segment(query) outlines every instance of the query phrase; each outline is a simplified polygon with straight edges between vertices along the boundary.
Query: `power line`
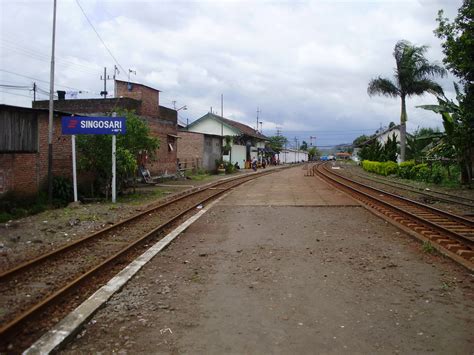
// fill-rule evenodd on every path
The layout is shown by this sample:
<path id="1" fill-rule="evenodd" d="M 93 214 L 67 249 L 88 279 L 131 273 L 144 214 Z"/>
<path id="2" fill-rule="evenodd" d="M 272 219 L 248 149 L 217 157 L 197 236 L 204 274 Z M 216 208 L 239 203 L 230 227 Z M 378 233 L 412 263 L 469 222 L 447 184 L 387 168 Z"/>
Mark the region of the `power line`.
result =
<path id="1" fill-rule="evenodd" d="M 12 89 L 25 90 L 29 90 L 33 89 L 29 86 L 10 85 L 6 84 L 0 84 L 0 88 L 1 87 L 8 89 Z"/>
<path id="2" fill-rule="evenodd" d="M 37 60 L 45 62 L 49 62 L 50 58 L 45 54 L 37 53 L 28 49 L 20 48 L 15 48 L 16 46 L 9 43 L 3 43 L 2 46 L 5 49 L 10 52 L 14 52 L 20 55 L 28 57 Z M 91 75 L 95 75 L 97 74 L 86 67 L 76 63 L 64 59 L 58 58 L 57 64 L 62 66 L 70 70 L 71 70 Z M 77 65 L 77 68 L 73 67 Z"/>
<path id="3" fill-rule="evenodd" d="M 31 100 L 31 96 L 21 94 L 9 92 L 8 91 L 0 90 L 0 92 L 10 95 L 20 96 L 30 98 Z"/>
<path id="4" fill-rule="evenodd" d="M 49 84 L 49 81 L 44 80 L 37 78 L 10 71 L 2 69 L 0 69 L 0 71 L 11 74 L 26 78 L 33 80 L 39 81 L 44 83 Z M 55 81 L 55 85 L 73 90 L 81 91 L 86 92 L 90 92 L 94 93 L 94 91 L 88 90 L 79 89 L 74 87 L 72 87 L 65 85 L 60 84 L 56 82 Z"/>
<path id="5" fill-rule="evenodd" d="M 79 0 L 76 0 L 76 2 L 81 10 L 86 19 L 96 34 L 99 39 L 106 49 L 115 62 L 122 70 L 122 72 L 126 72 L 126 71 L 120 64 L 111 51 L 107 46 L 92 23 L 89 19 L 87 15 L 79 2 Z"/>

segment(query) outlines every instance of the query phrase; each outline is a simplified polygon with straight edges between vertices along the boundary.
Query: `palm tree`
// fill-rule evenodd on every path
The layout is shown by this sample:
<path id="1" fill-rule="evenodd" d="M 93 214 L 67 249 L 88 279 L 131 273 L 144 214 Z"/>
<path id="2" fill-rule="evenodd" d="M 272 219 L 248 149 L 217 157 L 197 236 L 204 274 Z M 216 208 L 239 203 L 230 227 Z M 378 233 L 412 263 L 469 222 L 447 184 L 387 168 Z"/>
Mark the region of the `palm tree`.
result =
<path id="1" fill-rule="evenodd" d="M 438 75 L 442 77 L 446 74 L 446 70 L 437 64 L 429 63 L 424 56 L 428 46 L 416 46 L 405 40 L 400 40 L 395 46 L 393 54 L 396 62 L 395 75 L 395 81 L 380 77 L 370 80 L 367 91 L 370 96 L 377 94 L 393 97 L 401 97 L 400 136 L 400 149 L 401 161 L 405 161 L 406 129 L 407 114 L 406 109 L 406 98 L 415 95 L 421 95 L 427 92 L 435 94 L 442 94 L 443 91 L 440 85 L 430 79 L 430 76 L 434 76 Z"/>

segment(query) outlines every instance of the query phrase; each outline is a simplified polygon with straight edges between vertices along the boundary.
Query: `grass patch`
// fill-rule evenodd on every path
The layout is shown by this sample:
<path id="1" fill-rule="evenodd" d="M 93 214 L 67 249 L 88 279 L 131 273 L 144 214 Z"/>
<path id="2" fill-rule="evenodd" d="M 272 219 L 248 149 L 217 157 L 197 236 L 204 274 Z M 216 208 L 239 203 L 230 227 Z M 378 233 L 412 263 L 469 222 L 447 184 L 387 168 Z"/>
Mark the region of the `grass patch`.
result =
<path id="1" fill-rule="evenodd" d="M 423 252 L 430 254 L 433 254 L 436 250 L 433 246 L 429 241 L 424 241 L 422 247 Z"/>
<path id="2" fill-rule="evenodd" d="M 144 201 L 160 198 L 164 196 L 165 194 L 162 190 L 158 189 L 154 189 L 144 192 L 138 192 L 127 194 L 120 196 L 117 198 L 117 202 L 127 204 L 135 205 L 139 204 Z M 114 209 L 119 208 L 115 205 L 111 205 L 110 209 Z"/>

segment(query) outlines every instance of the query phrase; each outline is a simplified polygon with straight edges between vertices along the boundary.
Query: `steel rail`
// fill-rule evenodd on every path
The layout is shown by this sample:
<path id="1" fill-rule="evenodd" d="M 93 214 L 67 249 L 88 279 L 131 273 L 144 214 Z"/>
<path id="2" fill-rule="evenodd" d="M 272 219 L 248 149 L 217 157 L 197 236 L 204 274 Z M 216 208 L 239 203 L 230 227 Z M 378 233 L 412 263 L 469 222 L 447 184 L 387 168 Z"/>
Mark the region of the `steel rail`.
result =
<path id="1" fill-rule="evenodd" d="M 199 187 L 186 193 L 159 204 L 120 221 L 108 227 L 102 229 L 70 243 L 62 246 L 47 253 L 40 255 L 34 259 L 23 262 L 12 268 L 0 273 L 0 282 L 16 274 L 45 260 L 49 259 L 66 251 L 75 248 L 84 243 L 100 237 L 105 233 L 123 226 L 132 221 L 151 213 L 159 210 L 198 193 L 236 180 L 243 179 L 249 176 L 253 176 L 255 174 L 247 174 L 247 175 L 219 181 L 204 187 Z M 273 170 L 261 172 L 256 175 L 260 176 L 274 171 Z"/>
<path id="2" fill-rule="evenodd" d="M 474 208 L 474 199 L 467 198 L 462 196 L 455 195 L 439 191 L 434 190 L 430 190 L 430 192 L 426 192 L 425 190 L 411 186 L 407 184 L 396 182 L 392 183 L 384 180 L 373 177 L 366 176 L 359 174 L 357 174 L 358 177 L 372 181 L 380 184 L 402 189 L 408 191 L 434 198 L 435 199 L 441 201 L 458 204 L 464 206 Z M 463 200 L 468 202 L 457 201 L 456 199 Z M 436 196 L 435 194 L 438 194 L 442 196 Z"/>
<path id="3" fill-rule="evenodd" d="M 350 190 L 356 192 L 372 201 L 375 201 L 382 204 L 389 209 L 395 210 L 400 214 L 418 222 L 423 226 L 442 233 L 466 245 L 471 249 L 474 245 L 474 240 L 466 237 L 458 233 L 448 229 L 432 221 L 428 220 L 406 210 L 374 196 L 359 189 L 353 186 L 350 186 L 340 181 L 336 180 L 333 176 L 336 176 L 341 179 L 362 187 L 384 195 L 388 195 L 392 198 L 400 200 L 406 203 L 415 205 L 417 207 L 437 214 L 439 212 L 444 218 L 452 218 L 462 223 L 466 222 L 471 229 L 474 224 L 472 221 L 463 218 L 422 204 L 393 194 L 387 193 L 385 191 L 370 187 L 347 178 L 343 177 L 338 174 L 328 171 L 326 167 L 322 167 L 327 173 L 322 173 L 319 167 L 323 165 L 321 164 L 316 167 L 317 172 L 333 182 Z"/>
<path id="4" fill-rule="evenodd" d="M 138 245 L 161 230 L 169 226 L 177 220 L 201 204 L 205 203 L 210 200 L 241 184 L 259 177 L 275 172 L 276 169 L 256 174 L 250 174 L 236 178 L 226 180 L 217 185 L 222 185 L 228 183 L 235 183 L 227 188 L 218 189 L 212 188 L 217 184 L 214 184 L 185 195 L 181 197 L 189 197 L 197 193 L 212 189 L 215 193 L 211 196 L 206 197 L 193 204 L 192 206 L 182 211 L 178 214 L 132 242 L 122 249 L 88 271 L 54 292 L 7 323 L 1 326 L 0 331 L 0 337 L 3 337 L 16 329 L 27 320 L 35 316 L 48 306 L 57 301 L 68 292 L 80 285 L 86 280 L 106 267 Z M 168 206 L 171 202 L 175 202 L 178 200 L 173 200 L 157 207 Z M 129 217 L 125 222 L 134 219 Z M 64 249 L 58 249 L 59 252 Z"/>

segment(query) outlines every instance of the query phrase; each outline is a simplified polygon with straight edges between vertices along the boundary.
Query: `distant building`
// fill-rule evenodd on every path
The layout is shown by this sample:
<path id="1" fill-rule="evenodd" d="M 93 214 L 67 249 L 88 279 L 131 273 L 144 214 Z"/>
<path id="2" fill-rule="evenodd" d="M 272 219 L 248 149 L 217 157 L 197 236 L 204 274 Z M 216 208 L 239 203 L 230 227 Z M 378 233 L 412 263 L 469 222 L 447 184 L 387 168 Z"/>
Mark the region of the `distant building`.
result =
<path id="1" fill-rule="evenodd" d="M 301 162 L 304 161 L 308 161 L 308 152 L 306 151 L 294 149 L 286 149 L 286 148 L 281 150 L 278 156 L 279 156 L 280 163 L 284 164 Z"/>
<path id="2" fill-rule="evenodd" d="M 268 140 L 266 136 L 246 125 L 217 115 L 212 113 L 208 113 L 187 126 L 187 130 L 190 132 L 200 133 L 212 136 L 217 136 L 221 137 L 223 153 L 222 156 L 225 161 L 229 161 L 233 164 L 237 163 L 243 168 L 245 163 L 254 159 L 261 159 L 265 148 L 265 144 Z M 185 144 L 185 140 L 181 143 Z"/>
<path id="3" fill-rule="evenodd" d="M 389 138 L 392 139 L 394 136 L 398 146 L 400 143 L 400 125 L 395 125 L 393 126 L 386 129 L 381 129 L 377 131 L 375 135 L 366 141 L 362 143 L 356 147 L 354 147 L 353 155 L 358 155 L 361 148 L 372 143 L 376 139 L 383 147 Z M 397 160 L 399 160 L 399 156 L 397 153 Z M 408 132 L 406 136 L 409 136 Z"/>
<path id="4" fill-rule="evenodd" d="M 176 173 L 177 151 L 177 111 L 160 105 L 159 104 L 159 90 L 150 87 L 142 84 L 128 82 L 119 80 L 115 80 L 115 98 L 55 100 L 54 105 L 55 109 L 77 115 L 99 116 L 109 114 L 119 108 L 133 110 L 148 123 L 152 135 L 160 140 L 160 148 L 155 152 L 154 157 L 146 152 L 143 153 L 139 163 L 146 167 L 152 175 L 170 175 Z M 49 100 L 33 102 L 33 108 L 43 109 L 47 109 L 49 105 Z"/>

